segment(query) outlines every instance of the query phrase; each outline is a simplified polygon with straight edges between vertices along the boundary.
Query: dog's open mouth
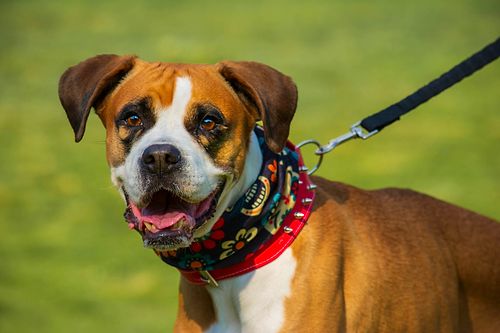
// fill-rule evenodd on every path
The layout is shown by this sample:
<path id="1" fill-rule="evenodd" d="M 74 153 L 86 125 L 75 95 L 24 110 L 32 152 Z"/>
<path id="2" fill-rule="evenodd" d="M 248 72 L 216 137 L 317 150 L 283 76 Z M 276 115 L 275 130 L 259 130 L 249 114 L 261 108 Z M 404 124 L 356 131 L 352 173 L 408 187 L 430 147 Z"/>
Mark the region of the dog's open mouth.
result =
<path id="1" fill-rule="evenodd" d="M 140 208 L 134 203 L 127 199 L 128 206 L 124 215 L 126 220 L 129 224 L 130 228 L 135 229 L 141 233 L 145 246 L 159 250 L 166 250 L 189 246 L 193 239 L 193 235 L 195 230 L 214 215 L 217 207 L 217 203 L 223 187 L 219 185 L 209 196 L 200 202 L 196 203 L 189 202 L 176 195 L 170 191 L 162 189 L 152 194 L 149 202 L 145 206 Z"/>

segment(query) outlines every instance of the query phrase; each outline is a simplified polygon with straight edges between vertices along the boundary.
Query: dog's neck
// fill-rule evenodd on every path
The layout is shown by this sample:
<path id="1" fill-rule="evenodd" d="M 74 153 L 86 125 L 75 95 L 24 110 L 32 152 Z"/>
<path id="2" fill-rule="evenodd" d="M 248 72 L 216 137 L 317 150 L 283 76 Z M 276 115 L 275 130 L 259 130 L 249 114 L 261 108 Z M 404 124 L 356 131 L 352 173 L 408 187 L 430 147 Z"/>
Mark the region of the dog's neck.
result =
<path id="1" fill-rule="evenodd" d="M 261 148 L 260 148 L 257 136 L 253 130 L 250 137 L 249 148 L 247 154 L 243 171 L 240 177 L 228 195 L 226 202 L 227 202 L 227 207 L 232 207 L 239 198 L 243 196 L 250 186 L 254 183 L 258 176 L 263 162 L 263 158 Z"/>

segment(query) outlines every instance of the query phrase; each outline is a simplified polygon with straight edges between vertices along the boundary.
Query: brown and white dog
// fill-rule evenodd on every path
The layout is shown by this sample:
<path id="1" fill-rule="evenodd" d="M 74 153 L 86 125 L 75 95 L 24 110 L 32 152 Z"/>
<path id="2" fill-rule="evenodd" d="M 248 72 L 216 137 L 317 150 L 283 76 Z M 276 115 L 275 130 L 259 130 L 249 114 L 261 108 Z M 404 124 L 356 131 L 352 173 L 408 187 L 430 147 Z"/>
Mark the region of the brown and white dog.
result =
<path id="1" fill-rule="evenodd" d="M 313 212 L 300 236 L 279 258 L 264 267 L 237 277 L 219 281 L 219 287 L 193 285 L 181 278 L 176 332 L 500 332 L 500 225 L 491 219 L 412 191 L 393 189 L 366 191 L 313 176 L 317 186 Z M 228 206 L 242 196 L 258 175 L 263 158 L 253 130 L 257 121 L 262 120 L 267 145 L 277 153 L 284 147 L 296 106 L 297 92 L 292 79 L 265 65 L 252 62 L 222 62 L 215 65 L 193 65 L 146 62 L 132 56 L 101 55 L 86 60 L 67 70 L 60 79 L 59 95 L 78 142 L 82 139 L 90 109 L 94 107 L 106 129 L 107 157 L 114 183 L 128 203 L 141 210 L 168 210 L 168 207 L 156 207 L 159 194 L 168 191 L 174 201 L 181 202 L 187 215 L 175 224 L 159 222 L 160 231 L 144 236 L 145 246 L 161 250 L 188 247 L 193 240 L 206 234 Z"/>

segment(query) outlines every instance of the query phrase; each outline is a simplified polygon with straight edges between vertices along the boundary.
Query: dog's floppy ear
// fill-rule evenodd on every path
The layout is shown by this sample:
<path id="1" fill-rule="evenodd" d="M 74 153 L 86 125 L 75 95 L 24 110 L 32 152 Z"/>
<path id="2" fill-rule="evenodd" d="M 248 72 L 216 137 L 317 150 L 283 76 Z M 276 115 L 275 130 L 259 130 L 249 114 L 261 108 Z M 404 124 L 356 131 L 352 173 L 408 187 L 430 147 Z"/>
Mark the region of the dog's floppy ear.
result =
<path id="1" fill-rule="evenodd" d="M 290 124 L 296 109 L 297 101 L 297 89 L 291 78 L 266 65 L 254 62 L 239 62 L 225 61 L 217 64 L 220 73 L 236 92 L 249 109 L 254 111 L 256 120 L 263 120 L 265 140 L 269 148 L 275 152 L 280 152 L 284 147 L 289 134 Z"/>
<path id="2" fill-rule="evenodd" d="M 99 104 L 104 98 L 134 66 L 136 56 L 99 55 L 88 59 L 66 70 L 61 77 L 59 83 L 59 97 L 75 135 L 75 141 L 79 142 L 82 138 L 84 134 L 87 120 L 92 107 L 97 108 Z"/>

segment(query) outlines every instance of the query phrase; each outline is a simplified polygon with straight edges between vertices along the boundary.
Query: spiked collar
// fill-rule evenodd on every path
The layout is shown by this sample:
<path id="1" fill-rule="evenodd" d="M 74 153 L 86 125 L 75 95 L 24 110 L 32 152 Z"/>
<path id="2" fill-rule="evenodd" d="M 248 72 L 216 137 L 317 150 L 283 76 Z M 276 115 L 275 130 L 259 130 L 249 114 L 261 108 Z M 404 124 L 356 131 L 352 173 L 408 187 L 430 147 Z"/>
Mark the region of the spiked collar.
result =
<path id="1" fill-rule="evenodd" d="M 206 235 L 197 239 L 188 247 L 170 251 L 154 251 L 166 263 L 177 268 L 188 281 L 195 284 L 206 284 L 217 286 L 217 281 L 244 274 L 270 263 L 280 256 L 292 243 L 306 223 L 312 208 L 315 186 L 310 183 L 299 149 L 289 142 L 279 154 L 272 152 L 265 143 L 262 128 L 255 129 L 263 155 L 263 163 L 258 178 L 234 205 L 227 209 Z"/>

